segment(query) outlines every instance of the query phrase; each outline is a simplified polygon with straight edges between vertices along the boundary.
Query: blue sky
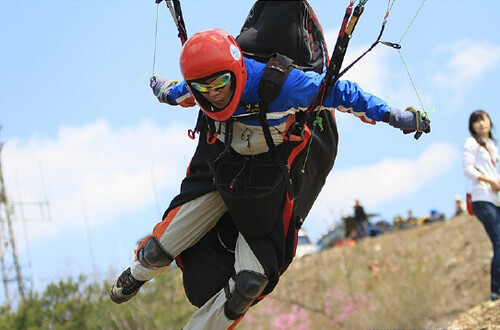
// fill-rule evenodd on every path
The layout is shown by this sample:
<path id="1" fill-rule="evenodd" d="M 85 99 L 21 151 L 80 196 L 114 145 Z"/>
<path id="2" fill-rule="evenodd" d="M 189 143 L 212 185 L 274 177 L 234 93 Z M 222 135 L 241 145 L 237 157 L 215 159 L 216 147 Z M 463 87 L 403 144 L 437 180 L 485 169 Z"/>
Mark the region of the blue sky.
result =
<path id="1" fill-rule="evenodd" d="M 152 67 L 157 6 L 152 1 L 78 1 L 2 0 L 0 4 L 0 111 L 1 139 L 5 144 L 1 157 L 8 196 L 14 207 L 14 230 L 22 268 L 30 288 L 41 289 L 50 281 L 81 273 L 100 279 L 116 275 L 131 262 L 137 241 L 150 232 L 176 193 L 196 144 L 185 135 L 196 120 L 197 108 L 177 108 L 159 104 L 150 91 L 148 80 Z M 338 157 L 334 169 L 304 226 L 315 241 L 344 214 L 351 214 L 353 199 L 359 198 L 367 211 L 389 220 L 412 209 L 416 216 L 425 216 L 434 208 L 449 216 L 453 213 L 455 196 L 464 194 L 468 186 L 461 172 L 461 147 L 467 136 L 467 121 L 470 113 L 478 107 L 487 110 L 498 127 L 500 115 L 497 106 L 500 47 L 497 19 L 500 2 L 480 0 L 427 0 L 402 42 L 402 54 L 432 122 L 432 132 L 417 141 L 381 122 L 372 127 L 347 114 L 336 112 L 340 136 Z M 394 107 L 420 106 L 397 52 L 380 44 L 342 78 L 358 82 L 362 88 L 382 98 Z M 204 28 L 219 27 L 237 35 L 253 1 L 249 0 L 217 1 L 185 0 L 182 4 L 189 35 Z M 157 75 L 170 79 L 181 79 L 178 64 L 180 45 L 170 14 L 163 3 L 159 8 L 156 68 Z M 370 0 L 367 4 L 350 44 L 345 64 L 369 47 L 378 34 L 387 4 L 386 0 Z M 348 0 L 309 0 L 321 22 L 331 50 Z M 420 5 L 420 0 L 397 0 L 391 12 L 383 40 L 398 42 Z M 18 204 L 48 200 L 49 208 L 42 213 L 38 207 Z M 23 225 L 21 218 L 29 220 Z"/>

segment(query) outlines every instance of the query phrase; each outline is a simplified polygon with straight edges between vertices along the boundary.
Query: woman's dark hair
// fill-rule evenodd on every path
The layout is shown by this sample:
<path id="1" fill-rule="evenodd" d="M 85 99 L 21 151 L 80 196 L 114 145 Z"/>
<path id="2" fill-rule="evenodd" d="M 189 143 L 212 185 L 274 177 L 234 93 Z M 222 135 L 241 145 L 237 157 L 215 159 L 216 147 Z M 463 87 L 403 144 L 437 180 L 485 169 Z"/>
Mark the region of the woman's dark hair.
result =
<path id="1" fill-rule="evenodd" d="M 491 124 L 491 128 L 489 134 L 489 138 L 494 141 L 496 142 L 495 138 L 494 138 L 492 133 L 493 129 L 493 123 L 488 113 L 483 110 L 476 110 L 470 115 L 469 122 L 469 131 L 472 137 L 474 137 L 478 143 L 482 146 L 483 146 L 487 143 L 474 131 L 473 126 L 473 124 L 477 121 L 483 118 L 483 116 L 486 116 L 489 120 Z"/>

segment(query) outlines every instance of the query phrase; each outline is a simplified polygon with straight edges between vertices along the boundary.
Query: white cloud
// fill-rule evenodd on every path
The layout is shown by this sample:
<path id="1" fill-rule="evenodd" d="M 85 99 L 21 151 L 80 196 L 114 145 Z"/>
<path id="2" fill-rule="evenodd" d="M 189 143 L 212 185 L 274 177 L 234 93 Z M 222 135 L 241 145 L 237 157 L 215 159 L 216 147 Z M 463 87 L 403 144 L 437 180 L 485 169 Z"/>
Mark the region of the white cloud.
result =
<path id="1" fill-rule="evenodd" d="M 450 84 L 455 85 L 471 84 L 478 80 L 482 75 L 494 66 L 500 61 L 500 46 L 487 42 L 477 42 L 477 43 L 461 41 L 444 47 L 440 47 L 436 52 L 452 53 L 442 71 L 435 74 L 434 78 L 436 83 L 446 86 Z"/>
<path id="2" fill-rule="evenodd" d="M 387 89 L 387 85 L 391 72 L 388 67 L 388 58 L 389 50 L 387 47 L 377 46 L 374 50 L 369 53 L 358 62 L 349 70 L 345 74 L 341 79 L 351 80 L 356 82 L 365 89 L 376 95 L 379 95 Z M 357 47 L 349 46 L 343 62 L 342 70 L 360 56 L 365 51 L 369 48 L 370 45 L 362 45 Z M 328 31 L 325 35 L 327 46 L 330 52 L 333 52 L 336 41 L 337 40 L 338 32 L 332 31 Z"/>
<path id="3" fill-rule="evenodd" d="M 30 230 L 31 238 L 48 235 L 56 235 L 66 230 L 81 226 L 84 204 L 90 226 L 113 220 L 120 215 L 154 204 L 155 198 L 153 183 L 159 191 L 174 187 L 176 192 L 197 143 L 186 137 L 186 128 L 174 124 L 164 128 L 145 122 L 133 127 L 114 129 L 103 120 L 90 125 L 81 127 L 61 127 L 56 138 L 34 137 L 25 144 L 16 141 L 10 141 L 6 143 L 3 155 L 4 173 L 7 188 L 12 202 L 42 201 L 45 197 L 41 191 L 45 190 L 50 207 L 52 222 L 49 227 L 45 224 L 31 225 L 36 231 Z M 24 216 L 31 219 L 40 217 L 39 208 L 25 208 Z"/>
<path id="4" fill-rule="evenodd" d="M 371 166 L 356 167 L 345 170 L 333 170 L 307 219 L 307 225 L 311 227 L 324 227 L 318 221 L 325 218 L 331 218 L 333 212 L 351 211 L 354 199 L 359 198 L 369 209 L 376 209 L 379 204 L 393 200 L 398 197 L 414 193 L 427 184 L 436 179 L 452 167 L 458 156 L 458 151 L 453 145 L 439 143 L 431 146 L 416 159 L 396 159 L 388 158 Z"/>
<path id="5" fill-rule="evenodd" d="M 122 253 L 120 263 L 128 263 L 130 255 L 122 251 L 133 251 L 134 241 L 130 241 L 131 246 L 124 250 L 120 236 L 126 229 L 119 226 L 119 220 L 129 214 L 151 206 L 155 201 L 150 170 L 154 167 L 155 181 L 158 190 L 177 192 L 196 143 L 186 137 L 186 128 L 176 124 L 163 128 L 147 122 L 136 126 L 113 129 L 104 120 L 84 127 L 66 127 L 61 129 L 55 138 L 35 137 L 26 143 L 7 141 L 3 155 L 4 172 L 7 188 L 16 187 L 8 191 L 16 200 L 33 201 L 43 199 L 40 175 L 41 167 L 53 222 L 30 222 L 25 243 L 17 246 L 20 253 L 29 248 L 27 242 L 33 247 L 47 244 L 51 241 L 57 241 L 59 247 L 66 247 L 60 251 L 52 251 L 52 247 L 43 248 L 43 252 L 60 256 L 66 254 L 72 268 L 88 272 L 88 263 L 85 235 L 81 235 L 80 240 L 68 242 L 65 233 L 84 233 L 82 205 L 84 201 L 91 231 L 97 233 L 100 225 L 111 224 L 119 229 L 111 238 L 91 237 L 99 245 L 108 244 L 109 248 Z M 351 202 L 359 197 L 368 208 L 375 210 L 378 204 L 392 200 L 401 195 L 411 194 L 449 170 L 458 153 L 454 147 L 446 144 L 435 144 L 415 159 L 386 159 L 372 166 L 356 167 L 344 170 L 334 170 L 328 179 L 306 222 L 311 234 L 326 226 L 321 221 L 331 217 L 332 213 L 351 209 Z M 49 273 L 58 268 L 45 260 L 42 266 L 51 268 Z M 150 218 L 146 226 L 149 230 L 155 224 Z M 31 217 L 36 218 L 38 212 L 32 212 Z M 120 248 L 116 248 L 111 244 L 120 244 Z M 135 239 L 145 233 L 141 231 Z M 163 207 L 169 201 L 162 201 Z"/>
<path id="6" fill-rule="evenodd" d="M 449 57 L 441 68 L 431 76 L 432 83 L 438 87 L 445 87 L 454 93 L 452 99 L 457 105 L 463 100 L 464 94 L 463 92 L 478 82 L 484 75 L 493 70 L 500 61 L 500 45 L 485 41 L 474 42 L 468 41 L 462 41 L 442 46 L 436 49 L 435 53 L 439 54 L 443 53 Z"/>

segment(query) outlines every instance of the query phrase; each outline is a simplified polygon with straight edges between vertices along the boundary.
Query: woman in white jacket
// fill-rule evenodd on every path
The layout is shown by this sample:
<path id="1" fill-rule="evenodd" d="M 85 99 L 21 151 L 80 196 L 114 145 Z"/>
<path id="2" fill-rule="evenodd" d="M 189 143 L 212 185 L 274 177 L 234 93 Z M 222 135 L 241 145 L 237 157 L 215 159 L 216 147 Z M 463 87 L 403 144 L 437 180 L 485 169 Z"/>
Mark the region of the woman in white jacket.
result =
<path id="1" fill-rule="evenodd" d="M 485 111 L 477 110 L 470 115 L 469 122 L 469 129 L 471 136 L 466 140 L 463 150 L 463 167 L 465 176 L 471 179 L 473 188 L 472 191 L 472 208 L 476 216 L 483 224 L 488 235 L 492 242 L 494 253 L 491 265 L 491 300 L 495 300 L 500 298 L 500 186 L 500 175 L 498 169 L 499 159 L 499 155 L 492 132 L 493 125 L 490 117 Z"/>

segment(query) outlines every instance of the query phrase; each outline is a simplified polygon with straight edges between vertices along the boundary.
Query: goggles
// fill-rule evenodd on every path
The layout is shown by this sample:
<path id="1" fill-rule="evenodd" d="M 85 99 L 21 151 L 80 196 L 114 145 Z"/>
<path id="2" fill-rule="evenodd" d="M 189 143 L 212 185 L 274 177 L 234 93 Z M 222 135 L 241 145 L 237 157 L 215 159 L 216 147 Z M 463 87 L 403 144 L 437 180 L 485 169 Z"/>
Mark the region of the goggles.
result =
<path id="1" fill-rule="evenodd" d="M 207 93 L 214 90 L 215 91 L 219 90 L 223 88 L 230 82 L 231 78 L 231 74 L 229 73 L 225 73 L 210 83 L 209 84 L 205 84 L 194 82 L 190 83 L 191 87 L 201 93 Z"/>

